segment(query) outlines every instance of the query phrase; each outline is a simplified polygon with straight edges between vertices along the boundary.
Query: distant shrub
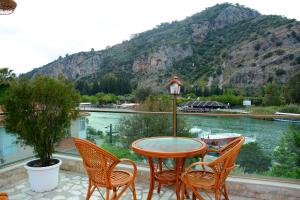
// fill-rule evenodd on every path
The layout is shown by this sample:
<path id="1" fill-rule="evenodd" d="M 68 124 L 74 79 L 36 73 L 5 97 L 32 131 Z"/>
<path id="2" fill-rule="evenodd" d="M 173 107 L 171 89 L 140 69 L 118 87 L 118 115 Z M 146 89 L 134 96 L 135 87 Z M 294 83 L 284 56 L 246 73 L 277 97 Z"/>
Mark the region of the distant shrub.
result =
<path id="1" fill-rule="evenodd" d="M 294 58 L 294 54 L 287 54 L 284 58 L 284 59 L 293 60 Z"/>
<path id="2" fill-rule="evenodd" d="M 240 166 L 240 167 L 244 169 L 244 172 L 248 173 L 261 172 L 268 171 L 271 166 L 271 157 L 267 156 L 262 149 L 256 142 L 252 142 L 244 145 L 243 146 L 238 157 L 237 162 Z"/>
<path id="3" fill-rule="evenodd" d="M 219 102 L 228 103 L 233 106 L 236 105 L 242 105 L 243 97 L 241 96 L 237 96 L 233 94 L 228 93 L 226 94 L 216 96 L 218 95 L 216 95 L 210 96 L 206 98 L 206 100 L 219 101 Z"/>
<path id="4" fill-rule="evenodd" d="M 289 29 L 293 27 L 293 24 L 288 24 L 286 27 Z"/>
<path id="5" fill-rule="evenodd" d="M 279 110 L 279 112 L 290 113 L 296 113 L 300 114 L 300 105 L 292 104 L 288 104 L 290 105 L 287 105 L 283 107 L 282 106 Z"/>
<path id="6" fill-rule="evenodd" d="M 269 52 L 263 56 L 263 59 L 266 59 L 273 56 L 273 52 Z"/>
<path id="7" fill-rule="evenodd" d="M 299 153 L 300 145 L 300 127 L 298 126 L 290 126 L 286 132 L 284 132 L 280 139 L 278 146 L 274 149 L 273 156 L 275 163 L 272 167 L 269 173 L 269 174 L 273 176 L 286 177 L 299 179 L 300 177 L 300 151 Z"/>
<path id="8" fill-rule="evenodd" d="M 263 105 L 268 106 L 279 106 L 281 104 L 280 93 L 281 88 L 280 87 L 276 82 L 271 82 L 265 85 L 265 94 L 263 98 Z"/>
<path id="9" fill-rule="evenodd" d="M 259 55 L 259 53 L 255 53 L 254 57 L 258 57 Z"/>
<path id="10" fill-rule="evenodd" d="M 261 46 L 258 42 L 254 47 L 254 48 L 256 51 L 260 50 Z"/>
<path id="11" fill-rule="evenodd" d="M 277 41 L 276 44 L 277 47 L 282 46 L 282 42 L 281 41 Z"/>
<path id="12" fill-rule="evenodd" d="M 265 114 L 263 115 L 273 114 L 278 111 L 278 106 L 265 106 L 259 107 L 261 106 L 255 107 L 257 106 L 254 106 L 250 107 L 250 112 L 253 114 Z"/>
<path id="13" fill-rule="evenodd" d="M 251 66 L 254 67 L 256 66 L 256 63 L 252 63 Z"/>
<path id="14" fill-rule="evenodd" d="M 225 52 L 224 53 L 223 52 L 221 56 L 223 57 L 221 58 L 227 58 L 228 56 L 229 55 Z"/>
<path id="15" fill-rule="evenodd" d="M 101 147 L 106 150 L 108 151 L 120 159 L 125 158 L 133 160 L 137 160 L 133 156 L 128 148 L 123 148 L 114 146 L 110 144 L 102 144 Z"/>
<path id="16" fill-rule="evenodd" d="M 292 31 L 291 34 L 293 38 L 295 38 L 299 43 L 300 41 L 300 36 L 294 31 Z"/>
<path id="17" fill-rule="evenodd" d="M 277 69 L 275 73 L 278 77 L 279 76 L 286 74 L 286 71 L 282 69 Z"/>
<path id="18" fill-rule="evenodd" d="M 295 62 L 296 64 L 300 64 L 300 56 L 299 56 L 295 58 Z"/>
<path id="19" fill-rule="evenodd" d="M 285 50 L 280 49 L 273 51 L 278 55 L 283 55 L 285 52 Z"/>

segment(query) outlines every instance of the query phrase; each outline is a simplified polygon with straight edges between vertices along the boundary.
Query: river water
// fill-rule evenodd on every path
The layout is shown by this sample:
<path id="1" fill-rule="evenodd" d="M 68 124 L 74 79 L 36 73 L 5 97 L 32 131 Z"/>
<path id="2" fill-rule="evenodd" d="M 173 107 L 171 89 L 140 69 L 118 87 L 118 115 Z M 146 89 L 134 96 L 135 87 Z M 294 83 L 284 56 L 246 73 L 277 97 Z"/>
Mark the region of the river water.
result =
<path id="1" fill-rule="evenodd" d="M 188 129 L 196 128 L 200 130 L 204 133 L 216 134 L 221 133 L 236 133 L 241 134 L 249 138 L 255 139 L 266 152 L 271 153 L 278 143 L 281 136 L 288 128 L 292 124 L 287 122 L 283 122 L 268 120 L 262 120 L 246 117 L 221 117 L 199 116 L 183 116 L 181 115 L 177 117 L 183 117 L 185 118 Z M 119 124 L 119 120 L 123 117 L 129 116 L 134 114 L 122 113 L 93 112 L 90 112 L 90 116 L 88 116 L 89 126 L 102 131 L 109 131 L 106 127 L 112 124 L 113 128 Z"/>
<path id="2" fill-rule="evenodd" d="M 291 123 L 268 120 L 260 120 L 247 117 L 221 117 L 199 116 L 186 116 L 180 115 L 177 117 L 184 117 L 188 129 L 194 129 L 199 130 L 201 134 L 237 133 L 256 140 L 266 153 L 267 152 L 270 156 L 272 153 L 274 148 L 277 146 L 281 136 L 287 130 Z M 15 136 L 7 133 L 3 127 L 0 127 L 0 165 L 8 162 L 15 161 L 31 156 L 32 156 L 32 148 L 25 148 L 15 143 Z M 88 126 L 104 132 L 108 131 L 108 127 L 111 123 L 114 130 L 115 131 L 120 119 L 124 117 L 128 117 L 135 114 L 129 113 L 121 113 L 99 112 L 90 112 L 88 118 Z"/>

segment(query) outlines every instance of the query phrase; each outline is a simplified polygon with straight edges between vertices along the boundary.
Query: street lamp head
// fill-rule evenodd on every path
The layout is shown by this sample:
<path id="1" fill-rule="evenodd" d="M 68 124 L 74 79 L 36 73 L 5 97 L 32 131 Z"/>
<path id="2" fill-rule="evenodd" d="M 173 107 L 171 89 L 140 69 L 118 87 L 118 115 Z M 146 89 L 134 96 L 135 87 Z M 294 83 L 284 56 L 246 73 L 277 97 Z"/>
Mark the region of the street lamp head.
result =
<path id="1" fill-rule="evenodd" d="M 7 15 L 13 13 L 16 7 L 17 7 L 17 3 L 13 0 L 0 0 L 0 15 Z"/>
<path id="2" fill-rule="evenodd" d="M 170 89 L 170 93 L 174 95 L 179 95 L 180 93 L 180 89 L 182 85 L 181 81 L 179 80 L 178 76 L 174 75 L 172 79 L 170 81 L 169 79 L 168 85 Z"/>

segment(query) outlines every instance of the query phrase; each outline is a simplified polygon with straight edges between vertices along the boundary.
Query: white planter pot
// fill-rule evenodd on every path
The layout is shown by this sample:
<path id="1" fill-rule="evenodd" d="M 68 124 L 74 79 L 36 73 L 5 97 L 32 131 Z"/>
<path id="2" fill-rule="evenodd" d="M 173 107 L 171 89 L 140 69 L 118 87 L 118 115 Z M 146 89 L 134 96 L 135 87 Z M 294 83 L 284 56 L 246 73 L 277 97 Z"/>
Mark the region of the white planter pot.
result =
<path id="1" fill-rule="evenodd" d="M 36 192 L 41 192 L 50 191 L 57 187 L 58 183 L 59 168 L 62 163 L 61 159 L 54 158 L 59 161 L 57 164 L 51 166 L 45 167 L 32 167 L 28 166 L 29 162 L 24 165 L 26 166 L 24 166 L 27 170 L 28 175 L 29 179 L 29 183 L 32 190 Z"/>

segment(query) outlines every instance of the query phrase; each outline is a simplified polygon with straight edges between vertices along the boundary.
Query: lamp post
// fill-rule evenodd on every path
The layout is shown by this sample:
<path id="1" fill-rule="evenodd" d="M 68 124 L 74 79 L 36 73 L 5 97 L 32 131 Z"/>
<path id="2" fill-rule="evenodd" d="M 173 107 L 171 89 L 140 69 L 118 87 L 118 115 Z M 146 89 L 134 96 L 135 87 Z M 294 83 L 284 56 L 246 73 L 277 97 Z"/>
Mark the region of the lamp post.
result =
<path id="1" fill-rule="evenodd" d="M 176 136 L 177 130 L 177 107 L 176 98 L 180 93 L 180 88 L 182 85 L 181 81 L 180 81 L 176 75 L 174 75 L 172 79 L 169 81 L 168 85 L 170 89 L 170 92 L 173 96 L 173 136 Z"/>

